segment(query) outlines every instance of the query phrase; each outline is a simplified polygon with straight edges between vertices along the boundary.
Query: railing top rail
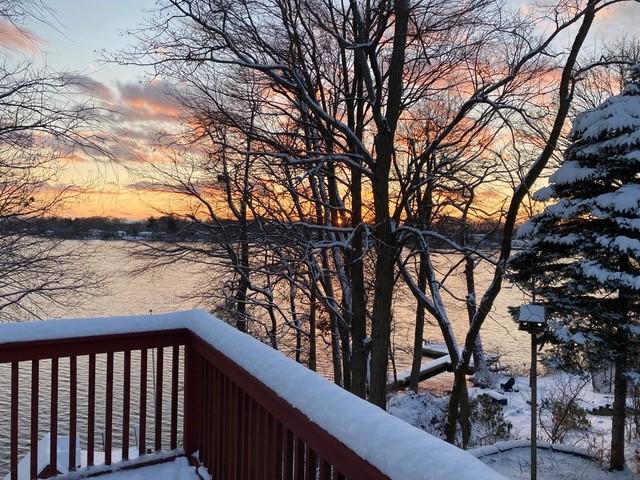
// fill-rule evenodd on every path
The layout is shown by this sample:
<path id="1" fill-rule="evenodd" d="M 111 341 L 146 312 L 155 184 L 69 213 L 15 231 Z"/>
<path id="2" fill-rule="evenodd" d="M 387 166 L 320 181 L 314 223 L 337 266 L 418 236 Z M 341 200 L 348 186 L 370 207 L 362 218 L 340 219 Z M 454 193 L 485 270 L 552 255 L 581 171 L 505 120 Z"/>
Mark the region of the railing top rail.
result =
<path id="1" fill-rule="evenodd" d="M 41 360 L 46 359 L 85 355 L 174 346 L 187 344 L 190 334 L 189 330 L 183 328 L 181 329 L 98 335 L 66 338 L 58 338 L 0 343 L 0 364 L 18 361 Z"/>
<path id="2" fill-rule="evenodd" d="M 0 363 L 61 357 L 94 353 L 103 353 L 186 344 L 189 333 L 187 325 L 195 311 L 187 311 L 168 314 L 110 317 L 82 318 L 47 320 L 35 322 L 0 323 Z"/>
<path id="3" fill-rule="evenodd" d="M 203 311 L 196 310 L 169 314 L 82 320 L 56 320 L 40 322 L 35 329 L 33 324 L 0 324 L 0 362 L 4 350 L 10 349 L 15 353 L 20 346 L 35 345 L 39 342 L 74 342 L 80 338 L 129 335 L 133 337 L 150 333 L 164 337 L 179 332 L 190 332 L 261 382 L 273 392 L 355 453 L 390 478 L 408 480 L 430 478 L 465 478 L 471 474 L 478 480 L 500 479 L 504 478 L 471 455 L 388 414 L 381 409 L 353 395 L 255 339 L 239 331 Z"/>
<path id="4" fill-rule="evenodd" d="M 0 323 L 0 348 L 4 348 L 6 344 L 58 340 L 75 340 L 79 338 L 94 337 L 123 334 L 130 334 L 168 331 L 188 329 L 190 323 L 194 318 L 204 316 L 212 319 L 206 312 L 199 310 L 186 311 L 161 314 L 111 317 L 80 318 L 48 320 L 29 322 Z"/>

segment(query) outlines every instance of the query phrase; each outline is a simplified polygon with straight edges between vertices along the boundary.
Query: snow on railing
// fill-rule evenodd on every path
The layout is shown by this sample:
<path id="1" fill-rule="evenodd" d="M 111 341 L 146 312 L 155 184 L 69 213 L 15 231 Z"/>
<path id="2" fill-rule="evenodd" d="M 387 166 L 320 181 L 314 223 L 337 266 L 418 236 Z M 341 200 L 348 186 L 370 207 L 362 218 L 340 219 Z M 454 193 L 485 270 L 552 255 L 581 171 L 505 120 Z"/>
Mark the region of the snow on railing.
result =
<path id="1" fill-rule="evenodd" d="M 184 384 L 184 448 L 188 455 L 198 452 L 199 458 L 216 478 L 251 478 L 254 472 L 264 468 L 270 478 L 304 478 L 305 471 L 319 473 L 319 478 L 387 478 L 407 480 L 430 478 L 452 478 L 497 479 L 502 477 L 471 455 L 388 414 L 381 409 L 351 394 L 253 338 L 240 332 L 205 312 L 196 310 L 162 315 L 61 320 L 0 325 L 0 363 L 85 355 L 105 352 L 159 349 L 157 374 L 162 375 L 162 347 L 184 345 L 185 367 L 181 380 Z M 176 428 L 173 421 L 177 404 L 177 388 L 172 393 L 171 447 L 175 448 Z M 156 452 L 164 445 L 157 433 L 163 419 L 156 417 Z M 178 385 L 175 367 L 171 372 L 173 385 Z M 13 445 L 11 463 L 15 465 L 17 448 Z"/>

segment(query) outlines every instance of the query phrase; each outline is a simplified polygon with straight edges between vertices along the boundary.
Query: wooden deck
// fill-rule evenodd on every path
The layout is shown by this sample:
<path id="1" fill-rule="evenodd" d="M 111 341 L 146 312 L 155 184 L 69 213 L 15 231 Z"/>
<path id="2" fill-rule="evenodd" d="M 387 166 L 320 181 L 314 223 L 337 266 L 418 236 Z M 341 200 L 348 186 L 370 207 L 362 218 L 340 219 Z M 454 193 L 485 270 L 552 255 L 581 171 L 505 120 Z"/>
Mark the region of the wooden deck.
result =
<path id="1" fill-rule="evenodd" d="M 148 316 L 55 320 L 0 325 L 0 363 L 4 363 L 6 402 L 0 404 L 0 417 L 7 420 L 5 429 L 0 424 L 0 445 L 7 454 L 0 458 L 0 479 L 7 472 L 7 480 L 46 478 L 59 471 L 68 479 L 107 474 L 126 479 L 140 477 L 137 473 L 151 464 L 181 462 L 188 477 L 195 463 L 200 473 L 219 479 L 252 480 L 348 480 L 371 479 L 423 480 L 426 472 L 448 472 L 441 478 L 480 478 L 487 480 L 502 478 L 487 466 L 449 444 L 401 422 L 361 398 L 355 396 L 258 341 L 200 310 Z M 444 358 L 434 360 L 440 369 L 449 362 Z M 50 431 L 49 441 L 40 442 L 42 432 Z M 169 465 L 154 468 L 164 475 Z"/>
<path id="2" fill-rule="evenodd" d="M 389 478 L 248 372 L 197 335 L 186 329 L 167 330 L 16 342 L 0 344 L 0 362 L 9 363 L 11 371 L 9 433 L 10 452 L 8 480 L 45 478 L 61 465 L 59 454 L 63 454 L 66 473 L 75 477 L 78 469 L 98 470 L 102 473 L 120 460 L 111 453 L 117 448 L 124 452 L 122 462 L 129 462 L 129 435 L 133 413 L 137 413 L 139 463 L 168 451 L 181 450 L 188 458 L 197 454 L 197 460 L 215 478 L 256 478 L 261 471 L 268 479 L 307 478 L 318 473 L 319 480 L 364 478 L 378 480 Z M 27 395 L 32 413 L 29 431 L 21 431 L 19 424 L 20 401 L 24 386 L 37 393 L 41 366 L 50 364 L 51 398 L 41 402 L 38 395 Z M 39 410 L 49 414 L 50 439 L 45 452 L 39 451 Z M 78 405 L 78 367 L 88 365 L 88 404 Z M 100 419 L 104 419 L 104 461 L 95 441 Z M 86 464 L 79 466 L 77 438 L 86 438 Z M 58 438 L 59 427 L 69 431 L 69 445 L 59 445 Z M 105 372 L 96 368 L 96 355 L 106 356 Z M 132 375 L 132 352 L 141 359 L 139 370 Z M 24 367 L 32 373 L 30 381 L 24 384 L 19 373 Z M 122 398 L 115 400 L 114 385 L 121 386 Z M 102 410 L 95 397 L 104 395 L 107 400 Z M 47 465 L 43 472 L 37 459 L 44 455 Z M 22 452 L 29 453 L 28 460 L 18 467 Z M 67 413 L 60 406 L 62 395 L 70 408 Z M 178 409 L 182 405 L 182 426 Z M 162 386 L 169 386 L 165 396 Z M 135 388 L 137 401 L 132 400 Z M 152 389 L 152 372 L 155 381 Z"/>

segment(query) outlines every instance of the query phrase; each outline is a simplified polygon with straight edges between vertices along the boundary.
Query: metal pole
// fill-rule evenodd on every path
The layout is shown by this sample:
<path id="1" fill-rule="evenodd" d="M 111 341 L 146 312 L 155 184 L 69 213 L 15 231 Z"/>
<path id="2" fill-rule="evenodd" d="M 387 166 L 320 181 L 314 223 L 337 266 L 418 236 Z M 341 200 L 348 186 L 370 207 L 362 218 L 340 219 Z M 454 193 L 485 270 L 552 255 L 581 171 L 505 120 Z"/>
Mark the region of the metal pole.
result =
<path id="1" fill-rule="evenodd" d="M 531 395 L 531 462 L 531 480 L 537 480 L 537 366 L 536 343 L 537 333 L 531 333 L 531 375 L 530 379 Z"/>

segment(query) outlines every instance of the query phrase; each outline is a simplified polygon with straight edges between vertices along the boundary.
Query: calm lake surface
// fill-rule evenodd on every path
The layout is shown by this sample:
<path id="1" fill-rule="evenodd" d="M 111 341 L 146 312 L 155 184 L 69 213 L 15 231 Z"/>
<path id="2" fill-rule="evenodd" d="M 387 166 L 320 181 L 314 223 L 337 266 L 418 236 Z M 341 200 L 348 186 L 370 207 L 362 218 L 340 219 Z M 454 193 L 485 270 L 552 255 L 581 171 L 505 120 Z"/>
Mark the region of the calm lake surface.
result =
<path id="1" fill-rule="evenodd" d="M 217 273 L 213 267 L 179 265 L 132 277 L 131 271 L 144 265 L 142 260 L 130 258 L 126 250 L 127 242 L 95 240 L 85 243 L 92 250 L 91 265 L 94 270 L 108 279 L 104 294 L 84 301 L 78 305 L 62 308 L 53 306 L 46 309 L 45 316 L 51 318 L 88 317 L 159 313 L 202 307 L 198 300 L 185 298 L 207 283 L 214 283 Z M 519 331 L 506 310 L 508 306 L 515 306 L 527 301 L 520 290 L 505 282 L 503 288 L 496 301 L 492 313 L 483 326 L 482 339 L 487 350 L 501 354 L 503 362 L 512 365 L 529 365 L 529 338 L 527 334 Z M 405 288 L 398 288 L 394 309 L 394 345 L 399 369 L 411 365 L 406 351 L 412 349 L 415 302 L 411 293 Z M 450 275 L 445 284 L 449 293 L 443 291 L 442 295 L 458 338 L 461 342 L 468 322 L 464 303 L 460 301 L 465 295 L 465 282 L 461 271 Z M 477 274 L 477 293 L 481 295 L 491 279 L 491 270 L 480 265 Z M 460 259 L 458 255 L 439 254 L 435 259 L 435 267 L 443 272 Z M 438 325 L 432 322 L 426 327 L 425 336 L 428 340 L 441 341 Z M 27 316 L 21 320 L 31 320 Z"/>
<path id="2" fill-rule="evenodd" d="M 91 267 L 109 280 L 104 294 L 70 307 L 46 307 L 45 316 L 51 318 L 110 316 L 167 312 L 200 307 L 197 300 L 185 298 L 210 280 L 216 278 L 216 271 L 203 271 L 203 267 L 190 267 L 178 266 L 132 277 L 130 271 L 143 265 L 142 260 L 133 260 L 126 252 L 127 243 L 114 241 L 90 241 L 85 244 L 92 250 Z M 518 289 L 506 283 L 498 298 L 491 316 L 483 325 L 482 338 L 486 351 L 501 353 L 501 363 L 516 367 L 528 365 L 529 353 L 529 335 L 518 331 L 506 309 L 527 301 Z M 397 293 L 394 310 L 394 329 L 393 343 L 397 370 L 402 371 L 410 367 L 415 303 L 410 292 L 400 288 Z M 461 342 L 468 321 L 464 304 L 452 297 L 465 298 L 465 284 L 461 270 L 458 275 L 454 274 L 449 277 L 446 284 L 450 294 L 442 293 L 449 310 L 450 319 Z M 9 365 L 0 365 L 0 479 L 6 473 L 9 454 L 8 445 L 9 421 Z M 40 436 L 47 432 L 49 393 L 49 362 L 42 362 L 40 368 Z M 21 389 L 20 414 L 20 436 L 26 440 L 30 426 L 29 411 L 30 400 L 28 389 Z M 78 370 L 79 416 L 83 417 L 86 394 L 86 359 L 79 359 Z M 324 342 L 318 342 L 319 356 L 319 372 L 331 378 L 330 353 Z M 436 267 L 445 271 L 458 260 L 459 256 L 440 254 L 436 260 Z M 491 278 L 491 271 L 479 267 L 477 292 L 481 294 Z M 433 342 L 442 340 L 437 325 L 431 323 L 426 326 L 425 337 Z M 62 359 L 60 363 L 60 386 L 62 393 L 68 380 L 68 360 Z M 23 387 L 30 384 L 30 365 L 24 365 L 20 370 L 20 382 Z M 96 428 L 96 448 L 102 448 L 101 431 L 103 420 L 99 419 Z M 132 359 L 132 385 L 136 385 L 137 357 L 135 353 Z M 115 364 L 116 379 L 122 367 L 120 355 L 116 355 Z M 98 356 L 98 378 L 104 373 L 104 359 Z M 114 445 L 118 445 L 121 436 L 116 421 L 114 435 Z M 116 382 L 114 390 L 116 412 L 120 390 Z M 62 412 L 68 412 L 68 406 L 60 395 L 60 408 Z M 97 412 L 104 395 L 98 387 Z M 132 405 L 136 405 L 137 392 L 132 388 Z M 79 418 L 79 431 L 82 436 L 84 422 Z M 137 420 L 132 407 L 132 425 L 136 425 Z M 135 432 L 131 432 L 131 444 L 135 443 Z M 172 365 L 167 354 L 165 366 Z M 63 434 L 67 428 L 61 424 L 59 428 Z M 153 438 L 152 427 L 147 438 Z M 147 417 L 152 418 L 152 406 Z M 168 383 L 163 390 L 169 392 Z M 168 409 L 168 398 L 164 406 Z M 148 378 L 153 377 L 151 370 Z M 168 432 L 168 425 L 163 429 Z"/>

